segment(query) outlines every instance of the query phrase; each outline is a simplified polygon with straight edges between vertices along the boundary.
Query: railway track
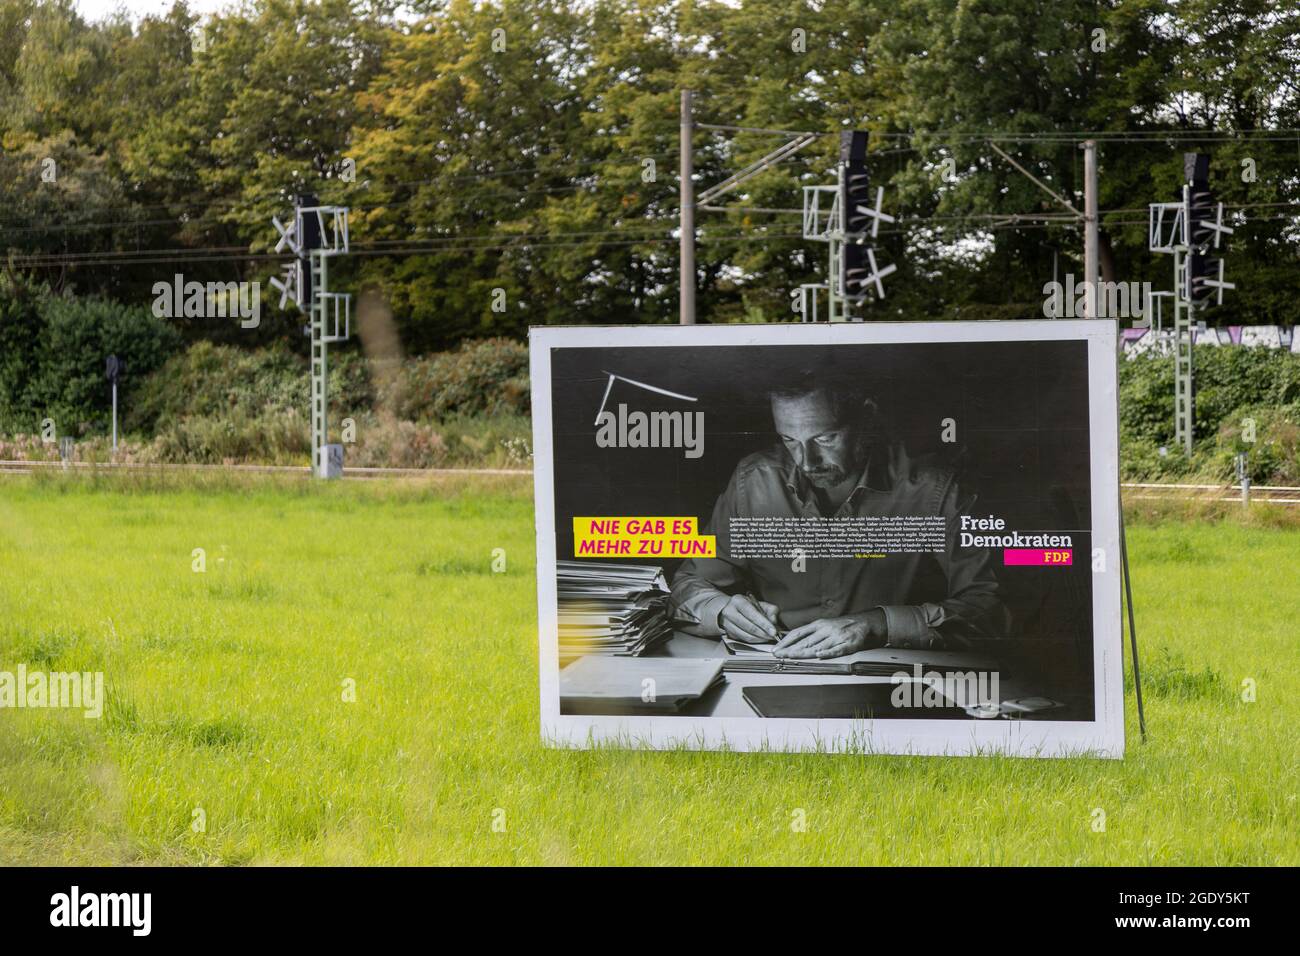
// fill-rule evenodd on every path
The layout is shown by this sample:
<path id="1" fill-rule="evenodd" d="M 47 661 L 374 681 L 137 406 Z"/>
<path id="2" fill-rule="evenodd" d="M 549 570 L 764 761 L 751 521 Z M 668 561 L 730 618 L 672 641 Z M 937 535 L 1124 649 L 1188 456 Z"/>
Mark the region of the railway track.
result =
<path id="1" fill-rule="evenodd" d="M 1241 486 L 1228 484 L 1136 483 L 1121 483 L 1122 492 L 1125 500 L 1157 500 L 1168 499 L 1181 500 L 1196 499 L 1210 501 L 1242 502 Z M 1250 489 L 1250 502 L 1292 505 L 1300 504 L 1300 487 L 1252 485 Z"/>
<path id="2" fill-rule="evenodd" d="M 0 460 L 0 474 L 29 474 L 41 471 L 113 472 L 134 471 L 144 472 L 257 473 L 292 475 L 310 478 L 310 468 L 306 466 L 176 464 L 158 464 L 40 461 Z M 343 478 L 357 480 L 384 478 L 413 478 L 467 475 L 492 476 L 532 476 L 530 469 L 498 469 L 458 468 L 427 469 L 413 468 L 351 467 L 345 469 Z"/>

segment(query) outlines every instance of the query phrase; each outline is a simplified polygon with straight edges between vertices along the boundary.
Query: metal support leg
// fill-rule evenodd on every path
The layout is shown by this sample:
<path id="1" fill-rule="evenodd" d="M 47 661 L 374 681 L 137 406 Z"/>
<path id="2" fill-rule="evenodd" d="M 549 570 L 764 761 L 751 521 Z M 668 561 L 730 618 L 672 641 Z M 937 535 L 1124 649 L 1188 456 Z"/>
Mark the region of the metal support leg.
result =
<path id="1" fill-rule="evenodd" d="M 1136 638 L 1130 574 L 1126 543 L 1126 537 L 1123 520 L 1123 511 L 1121 502 L 1120 515 L 1121 555 L 1131 649 L 1137 709 L 1142 740 L 1146 741 L 1146 731 L 1137 644 Z"/>

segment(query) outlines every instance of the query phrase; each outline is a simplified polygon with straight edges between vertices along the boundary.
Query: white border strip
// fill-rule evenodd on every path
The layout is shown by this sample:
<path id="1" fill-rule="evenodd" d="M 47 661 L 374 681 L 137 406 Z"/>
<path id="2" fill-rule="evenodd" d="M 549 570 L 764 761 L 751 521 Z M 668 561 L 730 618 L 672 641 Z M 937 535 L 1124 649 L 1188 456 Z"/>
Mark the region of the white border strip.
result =
<path id="1" fill-rule="evenodd" d="M 545 743 L 583 748 L 601 742 L 632 747 L 796 751 L 810 750 L 945 755 L 1005 754 L 1041 757 L 1087 755 L 1120 758 L 1124 752 L 1118 465 L 1117 334 L 1115 323 L 1109 320 L 1022 320 L 981 322 L 875 322 L 832 324 L 604 327 L 533 327 L 530 334 L 539 624 L 541 731 Z M 559 348 L 799 345 L 1056 341 L 1087 341 L 1088 349 L 1092 546 L 1101 549 L 1102 570 L 1094 572 L 1093 603 L 1096 718 L 1093 722 L 897 720 L 873 721 L 664 716 L 626 717 L 561 715 L 560 710 L 552 422 L 551 350 Z"/>

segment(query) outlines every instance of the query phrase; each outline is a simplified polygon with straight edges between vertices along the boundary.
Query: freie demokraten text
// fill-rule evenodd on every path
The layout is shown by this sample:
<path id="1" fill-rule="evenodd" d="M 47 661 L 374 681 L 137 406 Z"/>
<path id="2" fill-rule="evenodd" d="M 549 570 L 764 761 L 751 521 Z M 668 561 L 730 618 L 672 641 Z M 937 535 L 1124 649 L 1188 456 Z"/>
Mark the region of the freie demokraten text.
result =
<path id="1" fill-rule="evenodd" d="M 1072 536 L 1068 534 L 1026 533 L 1006 530 L 1004 519 L 993 516 L 982 518 L 962 515 L 961 522 L 959 546 L 965 548 L 1073 548 Z M 1005 532 L 1001 534 L 976 534 L 975 531 L 988 531 Z"/>

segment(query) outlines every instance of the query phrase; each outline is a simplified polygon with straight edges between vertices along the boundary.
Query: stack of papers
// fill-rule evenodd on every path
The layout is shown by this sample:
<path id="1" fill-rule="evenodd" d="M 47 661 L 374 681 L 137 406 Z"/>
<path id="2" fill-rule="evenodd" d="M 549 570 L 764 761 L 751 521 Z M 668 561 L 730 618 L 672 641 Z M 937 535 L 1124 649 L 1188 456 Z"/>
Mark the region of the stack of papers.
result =
<path id="1" fill-rule="evenodd" d="M 558 561 L 557 566 L 559 644 L 561 664 L 587 654 L 636 656 L 669 637 L 673 630 L 667 610 L 669 591 L 662 569 L 656 566 L 632 565 L 592 562 Z"/>
<path id="2" fill-rule="evenodd" d="M 616 659 L 605 656 L 584 656 L 560 671 L 561 711 L 566 714 L 674 713 L 700 698 L 723 681 L 722 661 L 717 659 L 652 657 L 635 659 Z"/>

